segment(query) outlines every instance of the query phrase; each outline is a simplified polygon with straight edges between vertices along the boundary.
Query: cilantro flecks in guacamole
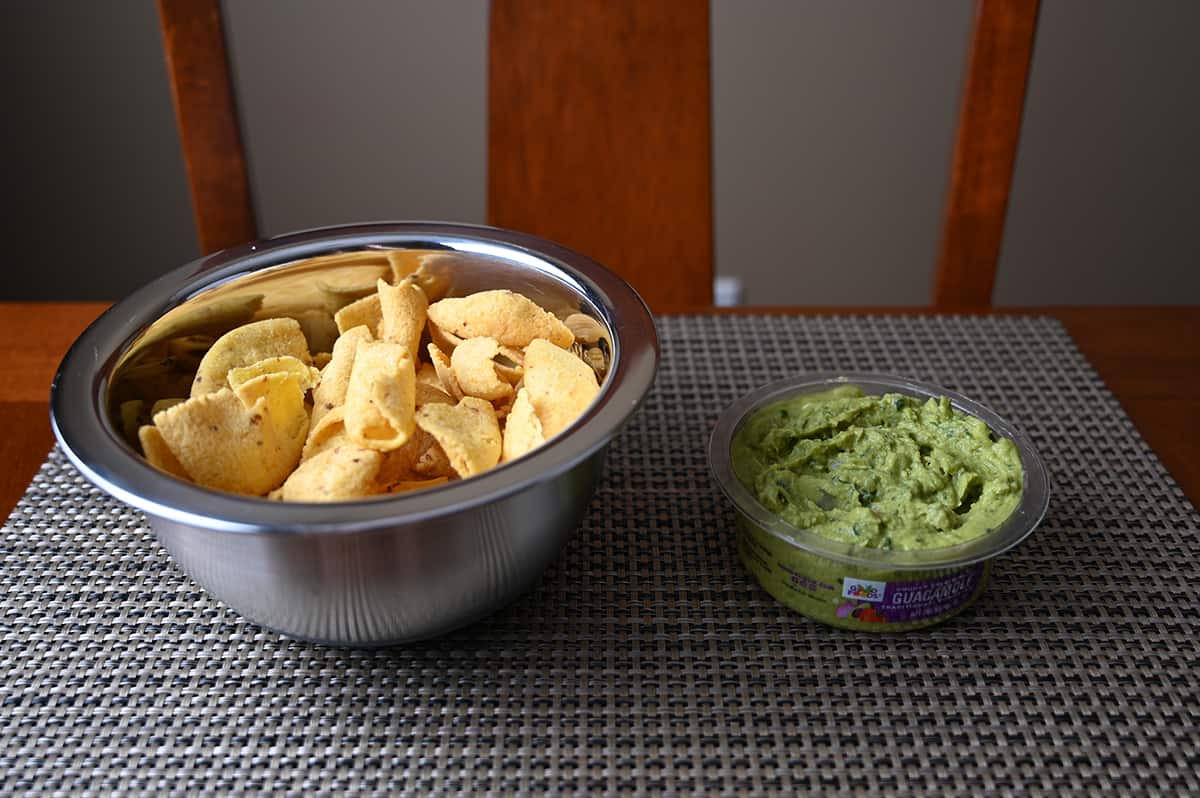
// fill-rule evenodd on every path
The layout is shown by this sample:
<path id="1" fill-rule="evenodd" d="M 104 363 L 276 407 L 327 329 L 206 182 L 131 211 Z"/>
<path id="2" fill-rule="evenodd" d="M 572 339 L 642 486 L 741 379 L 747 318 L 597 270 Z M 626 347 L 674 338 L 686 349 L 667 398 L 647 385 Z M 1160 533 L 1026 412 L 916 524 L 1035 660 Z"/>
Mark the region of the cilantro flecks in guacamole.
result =
<path id="1" fill-rule="evenodd" d="M 829 391 L 804 395 L 758 410 L 736 433 L 731 452 L 735 474 L 766 508 L 792 525 L 840 542 L 887 550 L 912 550 L 944 547 L 976 538 L 999 526 L 1019 504 L 1024 474 L 1016 447 L 1009 439 L 997 438 L 982 421 L 952 408 L 947 397 L 922 401 L 899 394 L 868 396 L 849 384 Z"/>

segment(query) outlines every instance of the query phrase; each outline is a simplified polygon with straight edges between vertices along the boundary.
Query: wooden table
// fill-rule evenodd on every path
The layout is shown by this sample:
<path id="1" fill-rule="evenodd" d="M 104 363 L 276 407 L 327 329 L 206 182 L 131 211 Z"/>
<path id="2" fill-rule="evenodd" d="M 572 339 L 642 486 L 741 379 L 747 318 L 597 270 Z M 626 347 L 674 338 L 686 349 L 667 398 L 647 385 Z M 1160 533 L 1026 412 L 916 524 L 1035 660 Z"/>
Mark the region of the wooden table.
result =
<path id="1" fill-rule="evenodd" d="M 1200 307 L 1056 307 L 994 311 L 1000 313 L 1046 313 L 1061 320 L 1195 506 L 1200 500 Z M 102 303 L 0 303 L 0 361 L 5 366 L 0 379 L 0 417 L 5 427 L 0 439 L 0 517 L 7 517 L 53 444 L 48 422 L 48 391 L 58 362 L 80 332 L 108 306 Z M 901 312 L 929 312 L 909 309 L 757 308 L 737 310 L 774 313 Z"/>

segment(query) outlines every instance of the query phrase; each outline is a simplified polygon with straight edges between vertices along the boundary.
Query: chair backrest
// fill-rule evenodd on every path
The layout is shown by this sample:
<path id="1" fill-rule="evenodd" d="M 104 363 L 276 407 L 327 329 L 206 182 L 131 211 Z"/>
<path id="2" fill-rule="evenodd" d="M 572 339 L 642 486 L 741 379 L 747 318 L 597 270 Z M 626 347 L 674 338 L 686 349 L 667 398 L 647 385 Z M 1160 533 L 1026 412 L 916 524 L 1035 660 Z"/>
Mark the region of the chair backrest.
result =
<path id="1" fill-rule="evenodd" d="M 709 0 L 492 0 L 489 33 L 488 223 L 541 235 L 588 254 L 622 274 L 657 311 L 707 306 L 712 303 L 713 233 Z M 1016 151 L 1040 0 L 978 0 L 932 296 L 935 308 L 983 308 L 990 305 Z M 254 239 L 256 227 L 230 80 L 218 0 L 159 0 L 165 50 L 201 246 L 205 253 Z"/>

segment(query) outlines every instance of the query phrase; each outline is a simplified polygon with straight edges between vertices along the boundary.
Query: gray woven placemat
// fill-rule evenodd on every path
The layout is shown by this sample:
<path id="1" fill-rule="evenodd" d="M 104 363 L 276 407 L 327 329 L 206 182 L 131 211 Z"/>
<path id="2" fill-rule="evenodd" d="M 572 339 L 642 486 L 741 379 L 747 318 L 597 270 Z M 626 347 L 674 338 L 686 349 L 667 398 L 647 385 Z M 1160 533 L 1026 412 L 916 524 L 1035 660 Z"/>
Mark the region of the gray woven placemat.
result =
<path id="1" fill-rule="evenodd" d="M 207 597 L 165 557 L 140 515 L 91 488 L 57 452 L 49 458 L 4 528 L 0 567 L 0 793 L 96 794 L 373 791 L 397 794 L 444 792 L 762 793 L 810 788 L 871 794 L 1018 792 L 1109 794 L 1200 791 L 1200 636 L 1195 589 L 1200 519 L 1059 325 L 1049 319 L 936 317 L 844 318 L 674 317 L 661 320 L 664 358 L 654 395 L 611 450 L 608 472 L 583 526 L 535 591 L 488 620 L 435 642 L 385 651 L 336 650 L 287 640 L 256 627 Z M 780 607 L 746 574 L 733 553 L 731 513 L 710 482 L 704 452 L 708 433 L 721 407 L 754 386 L 787 374 L 817 370 L 880 370 L 933 381 L 976 398 L 1029 430 L 1052 472 L 1053 496 L 1048 516 L 1036 535 L 999 563 L 993 586 L 973 610 L 938 628 L 896 637 L 830 630 Z"/>

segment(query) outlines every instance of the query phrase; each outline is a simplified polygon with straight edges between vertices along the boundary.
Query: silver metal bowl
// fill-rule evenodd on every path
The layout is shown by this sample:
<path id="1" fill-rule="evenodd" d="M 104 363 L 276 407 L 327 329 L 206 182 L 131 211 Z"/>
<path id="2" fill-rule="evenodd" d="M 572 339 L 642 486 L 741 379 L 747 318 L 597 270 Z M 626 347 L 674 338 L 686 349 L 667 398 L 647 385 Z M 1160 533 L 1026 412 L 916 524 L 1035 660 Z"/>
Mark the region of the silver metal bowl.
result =
<path id="1" fill-rule="evenodd" d="M 382 223 L 310 230 L 238 247 L 190 263 L 145 286 L 105 313 L 77 340 L 60 365 L 51 393 L 52 426 L 63 451 L 88 479 L 113 496 L 145 512 L 158 539 L 181 566 L 210 593 L 257 623 L 294 637 L 335 644 L 384 645 L 434 637 L 489 614 L 529 589 L 579 524 L 600 476 L 606 447 L 643 401 L 653 382 L 659 355 L 656 331 L 646 306 L 625 282 L 586 257 L 532 236 L 485 227 L 431 223 Z M 527 456 L 470 479 L 414 493 L 338 504 L 281 503 L 209 490 L 170 477 L 146 464 L 124 438 L 117 408 L 126 379 L 162 342 L 198 332 L 217 335 L 251 318 L 297 314 L 375 283 L 368 265 L 296 264 L 313 256 L 372 249 L 401 250 L 392 257 L 412 260 L 445 297 L 493 288 L 517 290 L 558 313 L 583 312 L 598 320 L 606 331 L 607 368 L 597 400 L 567 431 Z"/>

